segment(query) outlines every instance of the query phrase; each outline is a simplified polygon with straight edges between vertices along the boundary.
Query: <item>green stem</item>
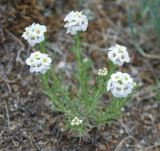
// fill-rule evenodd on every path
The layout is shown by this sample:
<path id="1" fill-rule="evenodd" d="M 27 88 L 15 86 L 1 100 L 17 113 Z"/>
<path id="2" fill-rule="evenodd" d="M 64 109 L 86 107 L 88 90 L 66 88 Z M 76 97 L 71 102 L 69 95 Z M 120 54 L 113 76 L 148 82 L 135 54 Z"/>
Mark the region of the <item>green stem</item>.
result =
<path id="1" fill-rule="evenodd" d="M 82 95 L 84 95 L 84 99 L 86 99 L 87 93 L 86 87 L 85 72 L 85 67 L 83 67 L 82 60 L 81 45 L 81 41 L 79 33 L 75 35 L 74 38 L 74 46 L 73 50 L 75 54 L 77 62 L 78 67 L 77 65 L 77 67 L 79 79 L 79 83 Z"/>
<path id="2" fill-rule="evenodd" d="M 43 41 L 38 45 L 40 46 L 40 50 L 42 53 L 46 53 L 45 48 L 44 44 L 45 46 L 45 41 Z"/>
<path id="3" fill-rule="evenodd" d="M 56 98 L 56 93 L 55 95 L 50 87 L 48 81 L 49 83 L 48 79 L 49 81 L 49 77 L 47 72 L 46 74 L 42 75 L 42 83 L 44 88 L 47 93 L 48 96 L 50 97 L 54 104 L 58 109 L 58 110 L 63 112 L 64 110 L 63 106 L 62 105 L 59 101 L 57 97 Z"/>
<path id="4" fill-rule="evenodd" d="M 113 73 L 115 72 L 117 66 L 110 61 L 107 63 L 109 63 L 108 68 L 108 72 L 107 76 L 106 81 L 108 81 Z"/>

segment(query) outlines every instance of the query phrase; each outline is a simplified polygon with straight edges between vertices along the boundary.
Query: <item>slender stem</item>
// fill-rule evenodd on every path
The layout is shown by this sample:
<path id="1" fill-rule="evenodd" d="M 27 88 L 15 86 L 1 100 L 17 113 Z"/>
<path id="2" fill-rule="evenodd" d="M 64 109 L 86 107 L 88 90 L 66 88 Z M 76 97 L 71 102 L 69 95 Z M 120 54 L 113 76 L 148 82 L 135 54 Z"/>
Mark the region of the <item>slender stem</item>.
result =
<path id="1" fill-rule="evenodd" d="M 111 75 L 115 72 L 117 66 L 110 61 L 108 62 L 109 64 L 108 69 L 107 82 L 109 80 Z"/>
<path id="2" fill-rule="evenodd" d="M 40 51 L 43 53 L 47 52 L 45 51 L 45 47 L 44 44 L 45 46 L 45 41 L 43 41 L 39 44 L 40 48 Z"/>
<path id="3" fill-rule="evenodd" d="M 47 72 L 46 74 L 42 75 L 42 83 L 46 92 L 48 93 L 46 94 L 50 97 L 54 104 L 58 109 L 58 110 L 63 112 L 64 110 L 64 109 L 61 103 L 59 103 L 59 101 L 55 94 L 53 92 L 49 85 L 48 80 L 49 82 L 49 77 Z"/>
<path id="4" fill-rule="evenodd" d="M 77 62 L 78 67 L 77 65 L 77 67 L 79 79 L 79 83 L 81 91 L 82 96 L 84 97 L 83 99 L 86 99 L 87 95 L 87 90 L 85 89 L 87 89 L 86 85 L 85 74 L 85 67 L 83 67 L 82 60 L 81 45 L 81 41 L 79 33 L 75 35 L 74 38 L 74 45 L 73 50 L 75 54 Z M 87 100 L 83 100 L 85 101 Z"/>

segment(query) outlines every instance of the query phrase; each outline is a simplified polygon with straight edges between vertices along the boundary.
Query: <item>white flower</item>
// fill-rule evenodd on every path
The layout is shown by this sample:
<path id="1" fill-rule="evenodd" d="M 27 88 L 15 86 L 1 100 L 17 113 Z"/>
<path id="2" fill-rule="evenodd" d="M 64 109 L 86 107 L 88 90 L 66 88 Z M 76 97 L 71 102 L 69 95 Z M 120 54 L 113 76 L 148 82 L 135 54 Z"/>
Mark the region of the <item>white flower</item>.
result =
<path id="1" fill-rule="evenodd" d="M 77 126 L 81 124 L 82 123 L 82 119 L 81 121 L 78 117 L 76 117 L 72 119 L 71 124 L 72 126 L 76 125 Z"/>
<path id="2" fill-rule="evenodd" d="M 44 34 L 46 31 L 46 26 L 38 24 L 33 23 L 31 26 L 25 28 L 25 31 L 22 36 L 25 40 L 27 40 L 30 45 L 33 46 L 38 43 L 42 43 L 40 42 L 44 41 L 45 37 Z"/>
<path id="3" fill-rule="evenodd" d="M 47 54 L 43 54 L 43 56 L 39 59 L 41 59 L 41 63 L 46 66 L 49 66 L 50 65 L 52 61 L 51 58 L 49 58 Z"/>
<path id="4" fill-rule="evenodd" d="M 108 54 L 108 58 L 116 65 L 122 66 L 124 63 L 125 62 L 129 63 L 130 62 L 130 58 L 128 52 L 127 53 L 127 48 L 123 46 L 116 44 L 116 45 L 108 49 L 109 50 Z"/>
<path id="5" fill-rule="evenodd" d="M 49 54 L 40 53 L 42 52 L 36 51 L 38 52 L 31 53 L 30 57 L 26 59 L 26 64 L 30 66 L 30 72 L 32 73 L 37 72 L 35 73 L 40 72 L 41 74 L 45 74 L 47 71 L 48 70 L 49 70 L 52 60 L 51 59 L 48 55 Z"/>
<path id="6" fill-rule="evenodd" d="M 134 82 L 132 78 L 131 78 L 129 74 L 120 72 L 115 72 L 117 73 L 112 74 L 110 79 L 109 80 L 107 84 L 107 91 L 111 91 L 111 93 L 112 93 L 114 97 L 119 98 L 127 97 L 131 92 L 132 94 L 132 91 L 134 87 Z"/>
<path id="7" fill-rule="evenodd" d="M 97 74 L 100 76 L 105 76 L 109 73 L 108 72 L 107 68 L 101 68 L 103 69 L 99 69 Z"/>
<path id="8" fill-rule="evenodd" d="M 42 52 L 36 51 L 38 52 L 31 53 L 30 57 L 36 59 L 36 60 L 40 60 L 44 54 L 40 53 Z"/>
<path id="9" fill-rule="evenodd" d="M 31 58 L 27 58 L 26 60 L 26 64 L 30 66 L 37 64 L 38 64 L 38 61 L 37 60 L 30 57 Z"/>
<path id="10" fill-rule="evenodd" d="M 82 31 L 86 31 L 88 26 L 88 20 L 86 15 L 82 14 L 82 12 L 80 12 L 76 11 L 76 12 L 73 11 L 71 12 L 65 17 L 64 22 L 66 22 L 64 26 L 66 29 L 67 27 L 67 33 L 71 33 L 71 35 L 74 35 L 78 33 L 76 32 Z"/>

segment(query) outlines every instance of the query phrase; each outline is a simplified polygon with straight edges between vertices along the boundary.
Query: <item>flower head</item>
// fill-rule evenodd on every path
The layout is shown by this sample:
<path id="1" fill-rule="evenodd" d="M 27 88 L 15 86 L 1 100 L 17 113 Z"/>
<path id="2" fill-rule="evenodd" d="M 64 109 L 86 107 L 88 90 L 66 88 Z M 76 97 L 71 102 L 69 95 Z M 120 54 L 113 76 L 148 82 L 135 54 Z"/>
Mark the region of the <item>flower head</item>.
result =
<path id="1" fill-rule="evenodd" d="M 114 97 L 119 98 L 127 97 L 132 91 L 134 87 L 134 83 L 132 78 L 131 78 L 129 74 L 120 72 L 115 72 L 117 73 L 112 74 L 110 79 L 109 80 L 107 84 L 107 91 L 111 91 L 111 93 L 112 93 Z"/>
<path id="2" fill-rule="evenodd" d="M 82 14 L 82 12 L 80 12 L 76 11 L 76 12 L 73 11 L 71 12 L 65 17 L 64 21 L 66 22 L 64 26 L 66 29 L 67 27 L 67 33 L 71 33 L 71 35 L 74 35 L 78 33 L 76 32 L 82 31 L 86 31 L 86 30 L 88 26 L 88 20 L 86 15 Z"/>
<path id="3" fill-rule="evenodd" d="M 45 74 L 50 67 L 52 61 L 50 57 L 49 58 L 48 54 L 40 53 L 42 52 L 36 51 L 38 52 L 31 53 L 30 57 L 26 59 L 26 64 L 30 66 L 30 71 L 31 73 L 36 72 L 40 72 L 41 74 Z"/>
<path id="4" fill-rule="evenodd" d="M 98 75 L 101 76 L 105 76 L 109 73 L 108 72 L 107 68 L 103 68 L 98 70 Z"/>
<path id="5" fill-rule="evenodd" d="M 72 119 L 71 124 L 73 126 L 77 125 L 75 126 L 77 126 L 81 124 L 82 123 L 82 119 L 81 121 L 78 117 L 76 117 Z"/>
<path id="6" fill-rule="evenodd" d="M 108 58 L 116 65 L 122 66 L 124 63 L 125 62 L 129 63 L 130 62 L 130 58 L 128 52 L 127 53 L 127 48 L 123 46 L 116 44 L 116 45 L 108 49 L 109 50 L 108 54 Z"/>
<path id="7" fill-rule="evenodd" d="M 44 34 L 46 31 L 46 26 L 38 24 L 33 23 L 31 26 L 25 28 L 25 31 L 22 36 L 25 40 L 27 40 L 30 45 L 33 46 L 38 43 L 40 43 L 45 40 Z"/>

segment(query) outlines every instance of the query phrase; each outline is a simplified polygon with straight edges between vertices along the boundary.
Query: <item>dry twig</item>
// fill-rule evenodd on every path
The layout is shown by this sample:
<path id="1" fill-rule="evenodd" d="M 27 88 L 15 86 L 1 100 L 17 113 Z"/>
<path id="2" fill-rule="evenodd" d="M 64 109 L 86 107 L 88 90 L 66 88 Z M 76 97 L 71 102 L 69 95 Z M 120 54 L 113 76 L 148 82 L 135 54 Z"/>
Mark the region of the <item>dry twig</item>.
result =
<path id="1" fill-rule="evenodd" d="M 150 150 L 156 147 L 160 146 L 160 142 L 159 144 L 156 144 L 143 149 L 137 150 L 140 151 L 152 151 Z"/>
<path id="2" fill-rule="evenodd" d="M 127 137 L 120 142 L 116 148 L 115 151 L 120 151 L 121 148 L 124 142 L 127 141 L 127 140 L 132 138 L 133 137 L 129 136 Z"/>

